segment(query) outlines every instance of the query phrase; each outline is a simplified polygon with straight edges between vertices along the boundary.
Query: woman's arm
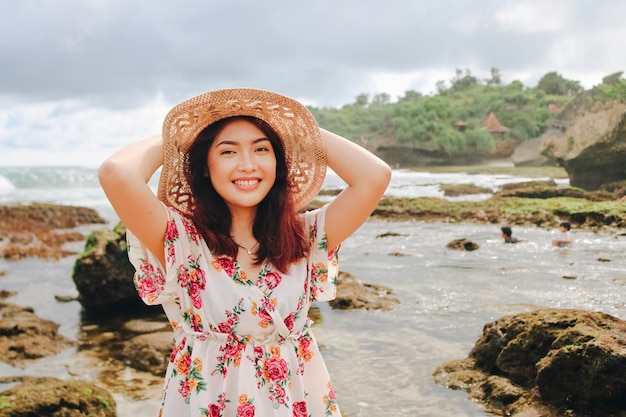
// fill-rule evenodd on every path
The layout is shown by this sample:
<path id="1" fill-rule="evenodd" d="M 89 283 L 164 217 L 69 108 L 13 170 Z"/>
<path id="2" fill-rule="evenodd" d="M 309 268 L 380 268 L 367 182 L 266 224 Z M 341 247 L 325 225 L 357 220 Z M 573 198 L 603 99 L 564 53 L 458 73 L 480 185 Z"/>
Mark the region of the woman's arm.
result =
<path id="1" fill-rule="evenodd" d="M 328 156 L 328 166 L 348 185 L 329 205 L 326 212 L 326 231 L 328 248 L 332 248 L 340 244 L 363 224 L 374 210 L 389 184 L 391 176 L 391 168 L 382 160 L 358 145 L 334 133 L 321 129 Z"/>
<path id="2" fill-rule="evenodd" d="M 147 184 L 150 179 L 163 162 L 163 148 L 161 135 L 156 135 L 133 144 L 119 151 L 103 162 L 98 173 L 100 183 L 108 199 L 123 223 L 164 265 L 164 236 L 167 220 L 167 215 L 163 206 Z"/>

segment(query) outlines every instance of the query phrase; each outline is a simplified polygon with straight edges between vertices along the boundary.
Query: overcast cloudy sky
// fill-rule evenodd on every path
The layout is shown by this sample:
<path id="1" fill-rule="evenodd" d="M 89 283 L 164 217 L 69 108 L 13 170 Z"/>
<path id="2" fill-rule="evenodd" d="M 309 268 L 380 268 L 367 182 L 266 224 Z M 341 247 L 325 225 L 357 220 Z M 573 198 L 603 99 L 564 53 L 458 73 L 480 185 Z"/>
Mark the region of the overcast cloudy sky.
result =
<path id="1" fill-rule="evenodd" d="M 213 89 L 242 86 L 274 90 L 316 106 L 339 106 L 352 102 L 359 93 L 389 93 L 394 99 L 410 89 L 427 94 L 434 92 L 437 80 L 450 80 L 458 69 L 469 69 L 477 78 L 489 78 L 491 67 L 499 68 L 505 83 L 516 79 L 531 87 L 547 72 L 556 71 L 568 79 L 579 80 L 586 89 L 600 82 L 605 75 L 626 69 L 626 2 L 621 0 L 300 0 L 170 0 L 0 0 L 0 165 L 60 165 L 97 166 L 106 156 L 124 145 L 159 131 L 163 117 L 172 106 L 189 97 Z"/>

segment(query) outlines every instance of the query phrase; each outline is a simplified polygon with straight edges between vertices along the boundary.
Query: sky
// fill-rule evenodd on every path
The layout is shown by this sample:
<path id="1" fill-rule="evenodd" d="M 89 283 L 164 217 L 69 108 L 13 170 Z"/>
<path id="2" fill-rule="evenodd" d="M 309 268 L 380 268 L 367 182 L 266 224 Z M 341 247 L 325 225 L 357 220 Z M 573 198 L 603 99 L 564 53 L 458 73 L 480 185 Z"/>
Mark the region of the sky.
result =
<path id="1" fill-rule="evenodd" d="M 0 166 L 78 166 L 97 167 L 106 157 L 126 145 L 159 132 L 164 117 L 173 105 L 205 91 L 233 87 L 250 87 L 276 91 L 316 107 L 340 107 L 354 102 L 357 95 L 387 93 L 393 100 L 410 90 L 433 95 L 438 80 L 451 81 L 458 68 L 482 80 L 490 77 L 492 68 L 498 68 L 505 84 L 517 80 L 532 88 L 544 74 L 553 71 L 588 88 L 601 83 L 602 77 L 626 69 L 626 2 L 619 0 L 295 0 L 0 0 Z"/>

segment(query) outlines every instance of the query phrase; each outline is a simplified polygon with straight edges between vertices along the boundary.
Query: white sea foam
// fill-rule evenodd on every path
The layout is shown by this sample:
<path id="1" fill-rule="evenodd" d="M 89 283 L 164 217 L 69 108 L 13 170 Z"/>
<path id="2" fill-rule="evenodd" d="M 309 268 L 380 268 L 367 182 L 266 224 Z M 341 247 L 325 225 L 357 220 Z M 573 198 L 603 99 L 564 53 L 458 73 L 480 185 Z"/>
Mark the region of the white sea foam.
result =
<path id="1" fill-rule="evenodd" d="M 0 175 L 0 194 L 6 194 L 11 192 L 15 190 L 15 186 L 6 178 Z"/>

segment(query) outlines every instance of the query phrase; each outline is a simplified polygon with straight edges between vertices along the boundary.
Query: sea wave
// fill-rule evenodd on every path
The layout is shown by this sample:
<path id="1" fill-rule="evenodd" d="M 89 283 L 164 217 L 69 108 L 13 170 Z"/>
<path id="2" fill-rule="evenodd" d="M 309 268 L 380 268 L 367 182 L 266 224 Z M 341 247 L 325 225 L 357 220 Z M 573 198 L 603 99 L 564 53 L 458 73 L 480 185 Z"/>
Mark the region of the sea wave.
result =
<path id="1" fill-rule="evenodd" d="M 0 175 L 0 194 L 5 194 L 11 192 L 15 190 L 15 187 L 11 181 L 5 177 L 4 176 Z"/>
<path id="2" fill-rule="evenodd" d="M 0 167 L 0 203 L 17 203 L 44 202 L 67 204 L 89 203 L 101 206 L 106 199 L 98 181 L 96 168 L 72 167 L 38 167 Z M 390 197 L 432 197 L 445 198 L 452 201 L 461 200 L 477 201 L 486 199 L 499 190 L 503 184 L 534 180 L 520 176 L 481 174 L 416 172 L 408 170 L 393 170 L 391 182 L 385 194 Z M 492 193 L 447 197 L 441 189 L 441 184 L 472 184 L 490 189 Z M 322 189 L 327 190 L 344 189 L 345 183 L 329 168 Z M 158 171 L 148 185 L 156 192 L 159 176 Z M 558 180 L 559 185 L 568 185 L 568 180 Z"/>
<path id="3" fill-rule="evenodd" d="M 46 188 L 98 186 L 97 175 L 97 170 L 90 168 L 66 167 L 0 167 L 0 176 L 17 188 Z"/>

